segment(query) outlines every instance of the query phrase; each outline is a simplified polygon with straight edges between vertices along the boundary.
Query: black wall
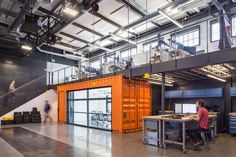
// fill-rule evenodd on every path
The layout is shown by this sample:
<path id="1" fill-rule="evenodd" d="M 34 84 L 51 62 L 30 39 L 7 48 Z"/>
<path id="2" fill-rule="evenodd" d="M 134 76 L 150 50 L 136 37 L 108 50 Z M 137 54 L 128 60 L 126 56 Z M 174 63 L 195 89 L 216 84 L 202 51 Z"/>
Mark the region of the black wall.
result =
<path id="1" fill-rule="evenodd" d="M 4 54 L 5 50 L 0 50 L 0 95 L 4 94 L 4 93 L 8 92 L 9 85 L 12 80 L 16 80 L 16 88 L 21 86 L 26 83 L 46 74 L 46 62 L 49 62 L 53 60 L 57 63 L 69 65 L 73 65 L 77 63 L 76 62 L 71 60 L 60 57 L 49 55 L 43 53 L 35 52 L 32 53 L 28 56 L 21 57 L 19 56 L 8 55 Z"/>
<path id="2" fill-rule="evenodd" d="M 212 79 L 205 79 L 207 80 L 188 81 L 175 84 L 173 87 L 166 87 L 166 91 L 177 90 L 185 90 L 196 89 L 217 88 L 223 88 L 223 97 L 219 98 L 200 98 L 204 100 L 206 107 L 210 110 L 208 111 L 220 112 L 220 129 L 219 131 L 223 132 L 228 130 L 228 114 L 233 111 L 236 111 L 236 98 L 231 98 L 229 92 L 230 87 L 234 84 L 233 78 L 227 81 L 229 82 L 225 83 Z M 185 98 L 175 99 L 171 98 L 173 99 L 165 99 L 165 110 L 170 109 L 174 110 L 174 104 L 177 103 L 195 103 L 199 98 Z M 161 111 L 161 86 L 152 86 L 152 92 L 154 95 L 158 95 L 159 99 L 159 101 L 155 100 L 158 98 L 153 98 L 153 109 L 159 108 L 157 109 Z M 157 114 L 157 112 L 153 110 L 153 114 Z M 158 104 L 157 106 L 155 105 Z"/>
<path id="3" fill-rule="evenodd" d="M 161 86 L 152 84 L 152 115 L 156 115 L 158 114 L 158 110 L 160 110 L 161 102 Z"/>

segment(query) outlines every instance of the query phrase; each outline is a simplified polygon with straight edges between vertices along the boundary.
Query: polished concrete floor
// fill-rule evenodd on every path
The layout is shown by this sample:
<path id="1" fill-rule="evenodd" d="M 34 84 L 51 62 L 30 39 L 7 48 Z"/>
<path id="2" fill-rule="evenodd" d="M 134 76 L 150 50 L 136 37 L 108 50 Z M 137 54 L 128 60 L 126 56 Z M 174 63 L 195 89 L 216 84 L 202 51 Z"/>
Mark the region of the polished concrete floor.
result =
<path id="1" fill-rule="evenodd" d="M 188 150 L 186 154 L 182 153 L 182 151 L 171 146 L 167 149 L 163 149 L 151 146 L 143 145 L 142 143 L 141 132 L 121 135 L 112 133 L 107 131 L 103 131 L 94 129 L 89 129 L 77 126 L 60 124 L 23 124 L 25 125 L 7 126 L 0 129 L 0 157 L 146 157 L 200 157 L 235 157 L 236 151 L 236 137 L 232 137 L 228 135 L 219 135 L 215 143 L 210 143 L 210 150 L 198 151 Z"/>

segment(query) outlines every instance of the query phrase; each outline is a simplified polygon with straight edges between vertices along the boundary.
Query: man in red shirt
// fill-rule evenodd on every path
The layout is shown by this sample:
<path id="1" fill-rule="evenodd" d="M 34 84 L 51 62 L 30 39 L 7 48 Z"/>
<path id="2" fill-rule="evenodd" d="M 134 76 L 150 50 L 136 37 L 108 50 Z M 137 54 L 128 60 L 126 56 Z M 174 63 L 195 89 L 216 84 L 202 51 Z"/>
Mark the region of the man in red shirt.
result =
<path id="1" fill-rule="evenodd" d="M 196 103 L 198 109 L 198 113 L 197 115 L 192 117 L 193 120 L 198 121 L 199 129 L 204 131 L 208 129 L 208 118 L 209 120 L 208 115 L 209 115 L 207 110 L 204 106 L 204 102 L 202 100 L 198 100 Z"/>
<path id="2" fill-rule="evenodd" d="M 195 115 L 191 117 L 193 120 L 198 122 L 198 125 L 196 129 L 190 130 L 187 131 L 188 136 L 190 137 L 195 144 L 196 145 L 202 144 L 201 143 L 201 141 L 202 139 L 200 135 L 200 132 L 204 131 L 208 131 L 208 118 L 209 120 L 208 115 L 209 115 L 207 109 L 203 106 L 205 106 L 203 101 L 202 100 L 198 100 L 196 103 L 198 110 L 198 111 L 197 115 Z"/>

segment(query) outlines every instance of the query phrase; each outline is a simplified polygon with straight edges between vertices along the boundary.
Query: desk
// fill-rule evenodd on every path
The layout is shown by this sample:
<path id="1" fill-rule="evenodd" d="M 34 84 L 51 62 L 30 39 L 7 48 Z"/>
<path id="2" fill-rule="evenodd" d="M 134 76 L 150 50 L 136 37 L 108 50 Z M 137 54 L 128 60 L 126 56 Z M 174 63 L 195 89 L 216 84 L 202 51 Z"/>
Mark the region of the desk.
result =
<path id="1" fill-rule="evenodd" d="M 143 123 L 142 134 L 143 142 L 144 144 L 148 144 L 157 146 L 162 147 L 161 132 L 161 116 L 145 116 L 147 117 L 143 117 Z"/>
<path id="2" fill-rule="evenodd" d="M 186 116 L 181 119 L 174 119 L 170 117 L 172 115 L 161 115 L 157 116 L 151 116 L 143 117 L 143 134 L 142 132 L 143 139 L 143 143 L 157 146 L 161 147 L 166 148 L 166 144 L 168 143 L 180 145 L 181 145 L 184 153 L 186 150 L 186 123 L 191 122 L 195 122 L 187 116 Z M 168 122 L 177 123 L 182 124 L 182 142 L 179 142 L 171 140 L 167 140 L 165 136 L 166 134 L 166 123 Z M 218 135 L 217 134 L 217 122 L 216 124 L 217 116 L 215 115 L 209 115 L 209 119 L 213 120 L 212 121 L 212 124 L 214 128 L 214 136 Z M 148 136 L 148 132 L 150 131 L 153 133 L 152 136 Z M 149 140 L 154 142 L 155 141 L 159 142 L 157 143 L 150 143 L 148 142 Z"/>
<path id="3" fill-rule="evenodd" d="M 163 116 L 162 120 L 163 124 L 162 129 L 162 137 L 163 147 L 166 148 L 166 144 L 169 143 L 180 145 L 181 145 L 184 153 L 186 150 L 186 142 L 185 144 L 186 140 L 186 123 L 192 121 L 190 118 L 179 119 L 165 118 Z M 165 136 L 166 132 L 166 128 L 165 126 L 166 122 L 173 122 L 182 124 L 182 138 L 183 136 L 182 142 L 173 141 L 169 140 L 166 140 Z"/>

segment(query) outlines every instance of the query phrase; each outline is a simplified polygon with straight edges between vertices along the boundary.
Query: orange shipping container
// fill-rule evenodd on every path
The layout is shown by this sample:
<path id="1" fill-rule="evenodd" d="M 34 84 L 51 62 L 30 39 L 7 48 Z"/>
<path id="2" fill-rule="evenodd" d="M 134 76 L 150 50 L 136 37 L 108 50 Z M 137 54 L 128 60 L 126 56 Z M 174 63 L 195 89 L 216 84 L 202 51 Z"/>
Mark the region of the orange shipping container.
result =
<path id="1" fill-rule="evenodd" d="M 122 133 L 123 132 L 140 129 L 142 126 L 142 117 L 147 116 L 151 114 L 151 89 L 150 84 L 143 80 L 137 79 L 129 80 L 122 77 L 122 74 L 117 76 L 111 77 L 98 79 L 75 83 L 63 85 L 58 86 L 57 91 L 58 89 L 59 117 L 59 121 L 66 123 L 66 105 L 67 91 L 94 88 L 104 87 L 108 87 L 108 86 L 112 87 L 112 131 L 118 132 Z"/>

